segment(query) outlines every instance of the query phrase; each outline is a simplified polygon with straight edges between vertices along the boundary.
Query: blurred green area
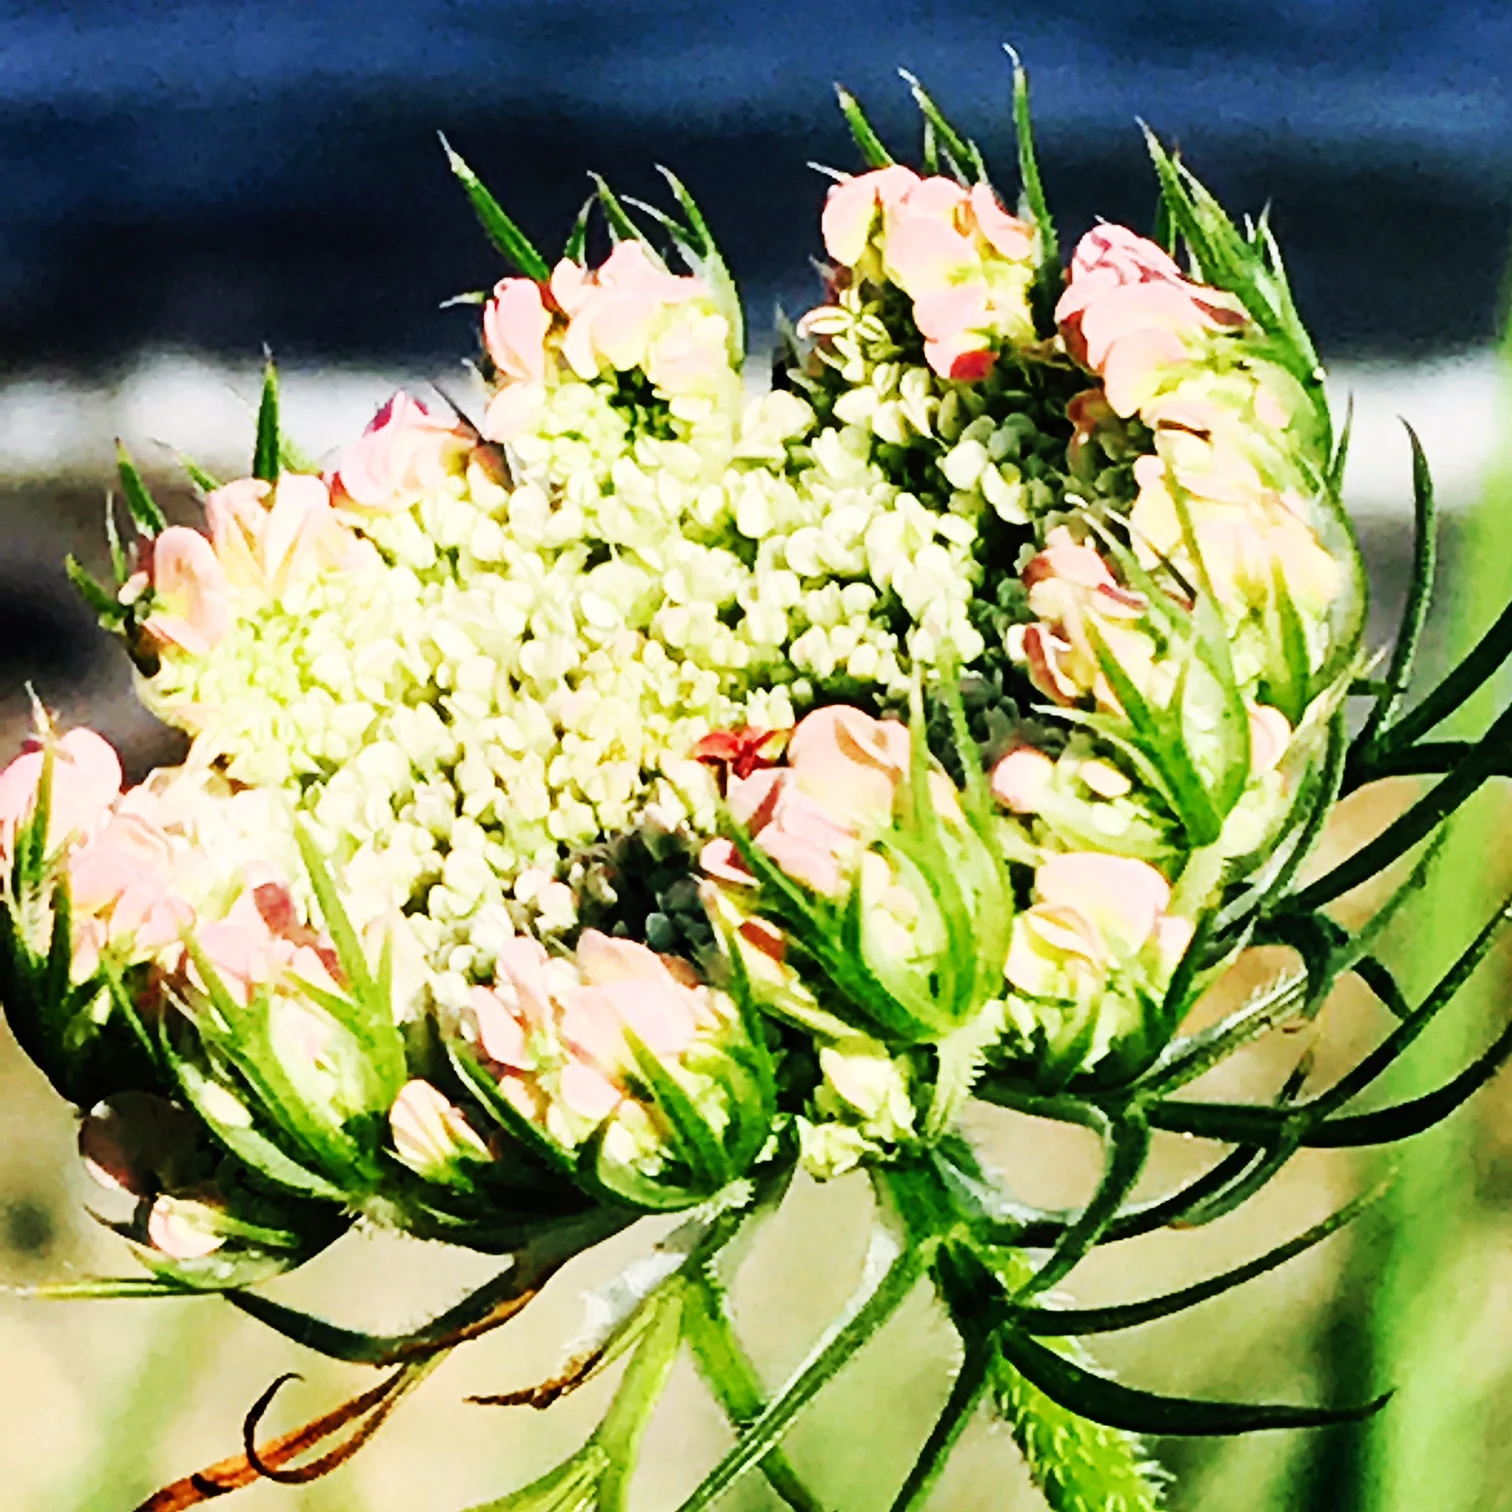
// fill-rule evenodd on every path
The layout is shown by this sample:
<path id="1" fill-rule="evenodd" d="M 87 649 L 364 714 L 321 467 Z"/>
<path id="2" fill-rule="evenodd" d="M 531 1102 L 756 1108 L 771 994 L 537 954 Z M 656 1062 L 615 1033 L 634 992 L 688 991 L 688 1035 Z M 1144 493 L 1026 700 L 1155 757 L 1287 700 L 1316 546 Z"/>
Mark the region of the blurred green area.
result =
<path id="1" fill-rule="evenodd" d="M 1162 1391 L 1271 1399 L 1357 1399 L 1390 1384 L 1399 1389 L 1387 1411 L 1364 1428 L 1155 1444 L 1173 1474 L 1172 1512 L 1492 1512 L 1512 1505 L 1512 1446 L 1504 1386 L 1512 1370 L 1512 1126 L 1507 1085 L 1495 1084 L 1446 1124 L 1390 1158 L 1399 1176 L 1392 1195 L 1343 1237 L 1201 1310 L 1100 1342 L 1099 1357 L 1123 1376 Z M 300 1370 L 268 1420 L 272 1432 L 316 1415 L 371 1380 L 303 1353 L 215 1300 L 52 1304 L 0 1294 L 0 1504 L 6 1512 L 131 1512 L 156 1486 L 239 1450 L 244 1412 L 277 1374 Z M 633 1235 L 577 1262 L 520 1320 L 457 1353 L 347 1468 L 309 1488 L 256 1485 L 225 1504 L 259 1512 L 453 1512 L 532 1479 L 589 1433 L 608 1397 L 603 1381 L 543 1413 L 465 1405 L 461 1398 L 529 1384 L 556 1372 L 585 1321 L 584 1296 L 648 1241 Z M 947 1391 L 953 1359 L 948 1331 L 921 1294 L 800 1422 L 789 1441 L 791 1456 L 827 1505 L 844 1512 L 886 1508 Z M 125 1247 L 86 1216 L 70 1115 L 0 1031 L 0 1281 L 13 1285 L 131 1271 Z M 860 1273 L 871 1205 L 863 1181 L 799 1185 L 782 1215 L 759 1237 L 735 1294 L 737 1317 L 768 1380 L 785 1376 L 847 1298 Z M 1380 1176 L 1387 1163 L 1373 1153 L 1307 1151 L 1242 1211 L 1202 1230 L 1156 1234 L 1098 1251 L 1069 1288 L 1088 1305 L 1168 1290 L 1239 1261 L 1310 1225 Z M 441 1308 L 492 1271 L 486 1257 L 360 1234 L 275 1288 L 284 1299 L 371 1329 L 399 1329 Z M 1410 992 L 1432 980 L 1512 886 L 1507 800 L 1498 788 L 1467 808 L 1428 895 L 1396 928 L 1387 953 Z M 1495 615 L 1512 584 L 1512 544 L 1501 524 L 1512 504 L 1512 452 L 1496 466 L 1478 512 L 1449 517 L 1429 679 Z M 971 1131 L 1023 1198 L 1061 1207 L 1085 1198 L 1097 1177 L 1096 1149 L 1082 1133 L 981 1109 Z M 1266 1096 L 1310 1041 L 1320 1084 L 1383 1032 L 1385 1015 L 1346 983 L 1313 1029 L 1257 1047 L 1214 1073 L 1204 1089 L 1217 1097 Z M 688 1367 L 681 1368 L 651 1434 L 636 1495 L 646 1509 L 674 1507 L 727 1442 L 727 1432 Z M 933 1502 L 940 1509 L 1038 1509 L 1006 1431 L 983 1418 L 972 1425 Z M 1502 954 L 1411 1058 L 1393 1092 L 1437 1081 L 1482 1042 L 1508 972 Z M 45 695 L 72 719 L 95 717 L 128 744 L 139 768 L 159 757 L 148 725 L 130 713 L 126 672 L 87 676 L 64 660 Z M 7 516 L 85 555 L 95 551 L 95 503 L 33 490 Z M 1362 792 L 1340 812 L 1320 868 L 1389 821 L 1417 788 L 1403 781 Z M 1213 1159 L 1202 1145 L 1173 1138 L 1160 1145 L 1141 1196 L 1165 1188 Z M 1394 521 L 1365 541 L 1388 588 L 1400 575 L 1406 526 Z M 1285 966 L 1283 953 L 1253 951 L 1222 990 L 1242 994 Z M 730 1496 L 732 1512 L 777 1505 L 755 1477 Z M 6 688 L 0 711 L 15 744 L 27 704 L 22 690 Z M 1362 917 L 1372 900 L 1359 896 L 1344 907 Z"/>

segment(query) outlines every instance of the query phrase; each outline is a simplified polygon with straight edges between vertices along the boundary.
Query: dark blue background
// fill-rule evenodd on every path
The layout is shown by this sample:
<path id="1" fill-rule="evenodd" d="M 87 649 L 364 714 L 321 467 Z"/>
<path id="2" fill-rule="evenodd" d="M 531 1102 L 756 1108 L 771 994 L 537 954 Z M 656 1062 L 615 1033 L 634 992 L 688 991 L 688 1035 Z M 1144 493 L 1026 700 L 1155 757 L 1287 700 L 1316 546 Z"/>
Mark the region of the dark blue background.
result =
<path id="1" fill-rule="evenodd" d="M 883 129 L 906 141 L 916 130 L 895 66 L 910 66 L 1013 183 L 1003 40 L 1013 40 L 1029 63 L 1052 202 L 1072 234 L 1094 215 L 1145 220 L 1154 197 L 1134 117 L 1146 117 L 1235 208 L 1257 210 L 1270 198 L 1306 315 L 1334 353 L 1457 348 L 1490 335 L 1512 207 L 1512 5 L 1502 0 L 1024 0 L 1020 3 L 694 4 L 683 0 L 196 0 L 0 0 L 0 366 L 98 366 L 144 345 L 177 344 L 248 356 L 265 340 L 291 359 L 442 353 L 465 343 L 468 314 L 435 309 L 448 294 L 489 281 L 497 271 L 445 171 L 433 133 L 443 128 L 535 236 L 556 248 L 596 166 L 632 193 L 653 190 L 652 162 L 673 164 L 703 201 L 761 321 L 773 298 L 804 299 L 822 185 L 805 160 L 854 165 L 829 90 L 838 77 L 862 94 Z"/>

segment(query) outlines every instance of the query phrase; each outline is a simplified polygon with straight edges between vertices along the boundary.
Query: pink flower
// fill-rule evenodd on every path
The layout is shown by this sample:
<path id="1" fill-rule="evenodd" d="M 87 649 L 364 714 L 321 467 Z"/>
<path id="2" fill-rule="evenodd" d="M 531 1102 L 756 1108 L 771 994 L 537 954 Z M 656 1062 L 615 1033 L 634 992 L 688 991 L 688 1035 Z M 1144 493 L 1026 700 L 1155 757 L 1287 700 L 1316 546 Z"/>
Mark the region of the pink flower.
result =
<path id="1" fill-rule="evenodd" d="M 581 937 L 575 959 L 580 984 L 564 992 L 560 1028 L 562 1040 L 575 1054 L 576 1064 L 561 1081 L 562 1095 L 570 1108 L 585 1117 L 606 1117 L 623 1097 L 622 1076 L 634 1063 L 625 1032 L 630 1030 L 658 1059 L 676 1061 L 690 1049 L 698 1032 L 715 1025 L 706 990 L 686 962 L 658 955 L 642 945 L 588 930 Z"/>
<path id="2" fill-rule="evenodd" d="M 666 309 L 709 297 L 708 286 L 698 277 L 672 275 L 657 267 L 639 240 L 620 242 L 603 265 L 592 274 L 581 277 L 573 264 L 559 265 L 552 278 L 552 289 L 570 320 L 562 345 L 562 356 L 581 379 L 592 380 L 607 367 L 622 371 L 647 366 L 653 339 L 661 327 Z M 721 352 L 725 334 L 722 327 L 711 346 Z"/>
<path id="3" fill-rule="evenodd" d="M 1034 904 L 1015 920 L 1005 974 L 1011 985 L 1035 998 L 1054 999 L 1104 989 L 1110 969 L 1141 962 L 1161 983 L 1170 975 L 1192 937 L 1192 921 L 1167 913 L 1172 891 L 1162 873 L 1141 860 L 1094 852 L 1077 852 L 1053 856 L 1035 871 Z"/>
<path id="4" fill-rule="evenodd" d="M 62 845 L 85 842 L 106 824 L 122 786 L 122 768 L 116 752 L 101 736 L 86 728 L 78 728 L 51 742 L 52 762 L 48 804 L 47 849 L 50 853 Z M 27 749 L 0 772 L 0 859 L 8 867 L 14 854 L 16 832 L 33 816 L 46 761 L 45 736 L 28 741 Z"/>
<path id="5" fill-rule="evenodd" d="M 546 339 L 554 320 L 543 297 L 541 286 L 529 279 L 516 277 L 503 279 L 495 287 L 483 314 L 483 336 L 485 348 L 495 367 L 501 384 L 544 383 L 546 375 Z"/>
<path id="6" fill-rule="evenodd" d="M 86 1171 L 102 1188 L 134 1198 L 138 1208 L 133 1226 L 139 1238 L 173 1260 L 196 1260 L 213 1253 L 225 1243 L 217 1222 L 223 1205 L 219 1194 L 199 1181 L 205 1166 L 199 1138 L 200 1125 L 193 1115 L 159 1097 L 139 1092 L 123 1092 L 96 1106 L 80 1125 L 79 1150 Z"/>
<path id="7" fill-rule="evenodd" d="M 1025 566 L 1021 575 L 1029 593 L 1029 606 L 1041 621 L 1023 628 L 1016 637 L 1035 684 L 1061 704 L 1072 704 L 1091 692 L 1103 707 L 1116 712 L 1122 708 L 1102 670 L 1098 639 L 1136 683 L 1146 691 L 1153 665 L 1154 646 L 1144 631 L 1145 599 L 1119 584 L 1099 552 L 1074 540 L 1066 526 L 1056 526 L 1047 536 L 1045 548 Z"/>
<path id="8" fill-rule="evenodd" d="M 202 656 L 223 638 L 233 622 L 226 575 L 210 541 L 195 530 L 171 525 L 142 547 L 143 565 L 133 584 L 149 586 L 153 594 L 151 611 L 140 627 L 145 635 L 160 646 L 175 646 L 192 655 Z"/>
<path id="9" fill-rule="evenodd" d="M 101 954 L 110 946 L 128 953 L 155 953 L 181 939 L 194 922 L 194 909 L 174 891 L 174 852 L 170 837 L 144 817 L 133 812 L 117 812 L 97 835 L 72 854 L 67 872 L 74 933 L 72 972 L 75 980 L 87 980 L 95 972 Z"/>
<path id="10" fill-rule="evenodd" d="M 289 588 L 319 576 L 323 571 L 351 566 L 357 555 L 356 540 L 335 515 L 326 483 L 316 475 L 284 473 L 276 485 L 255 478 L 240 479 L 209 494 L 205 505 L 215 553 L 230 585 L 275 600 Z"/>
<path id="11" fill-rule="evenodd" d="M 381 512 L 405 509 L 440 488 L 458 469 L 474 445 L 473 437 L 465 428 L 432 415 L 424 404 L 401 391 L 394 394 L 376 414 L 359 440 L 347 449 L 331 481 L 332 495 L 340 505 Z"/>
<path id="12" fill-rule="evenodd" d="M 221 920 L 199 927 L 195 942 L 226 989 L 242 1004 L 249 1004 L 261 988 L 276 990 L 304 981 L 326 992 L 339 994 L 344 990 L 342 972 L 333 947 L 319 932 L 301 920 L 289 887 L 265 868 L 250 867 L 247 885 Z M 191 980 L 197 979 L 192 964 L 188 969 Z"/>
<path id="13" fill-rule="evenodd" d="M 1117 288 L 1149 282 L 1186 283 L 1178 265 L 1162 248 L 1123 226 L 1101 223 L 1084 235 L 1075 249 L 1068 272 L 1068 285 L 1058 302 L 1055 315 L 1075 356 L 1080 316 L 1095 299 Z"/>
<path id="14" fill-rule="evenodd" d="M 424 1178 L 444 1180 L 455 1171 L 460 1162 L 478 1162 L 490 1159 L 488 1147 L 467 1121 L 465 1114 L 428 1081 L 412 1078 L 400 1091 L 388 1115 L 397 1158 Z"/>
<path id="15" fill-rule="evenodd" d="M 920 182 L 919 176 L 907 168 L 894 165 L 850 178 L 830 188 L 821 219 L 821 230 L 826 250 L 835 263 L 853 268 L 863 257 L 879 212 L 892 206 Z"/>
<path id="16" fill-rule="evenodd" d="M 1054 774 L 1055 763 L 1047 754 L 1031 746 L 1018 746 L 1006 753 L 994 766 L 990 776 L 990 789 L 994 796 L 1014 813 L 1033 814 L 1039 811 Z"/>
<path id="17" fill-rule="evenodd" d="M 1001 257 L 1013 262 L 1028 262 L 1034 255 L 1034 235 L 1026 224 L 1003 209 L 990 185 L 978 182 L 969 191 L 969 219 L 975 229 Z"/>
<path id="18" fill-rule="evenodd" d="M 909 738 L 907 728 L 895 721 L 878 721 L 853 708 L 838 705 L 816 710 L 799 723 L 789 742 L 787 768 L 764 768 L 728 784 L 731 815 L 750 830 L 756 845 L 790 876 L 830 897 L 840 892 L 847 866 L 859 853 L 862 832 L 890 822 L 898 788 L 909 768 Z M 705 854 L 709 875 L 740 880 L 744 872 L 734 851 L 717 845 Z"/>
<path id="19" fill-rule="evenodd" d="M 1188 281 L 1165 251 L 1121 226 L 1097 226 L 1081 240 L 1073 257 L 1067 287 L 1057 305 L 1056 317 L 1071 356 L 1104 377 L 1109 403 L 1120 416 L 1131 416 L 1154 394 L 1165 368 L 1186 358 L 1189 342 L 1205 333 L 1242 327 L 1248 320 L 1242 304 L 1229 294 Z"/>
<path id="20" fill-rule="evenodd" d="M 910 770 L 911 744 L 908 728 L 896 720 L 876 720 L 846 705 L 833 705 L 811 712 L 796 727 L 788 745 L 787 759 L 801 789 L 847 823 L 882 824 L 891 817 L 897 790 Z"/>
<path id="21" fill-rule="evenodd" d="M 1342 587 L 1341 569 L 1306 518 L 1306 506 L 1266 487 L 1252 466 L 1239 457 L 1215 451 L 1211 466 L 1198 471 L 1179 468 L 1177 482 L 1191 490 L 1211 490 L 1216 498 L 1197 491 L 1187 492 L 1187 511 L 1200 548 L 1204 568 L 1218 602 L 1227 608 L 1264 607 L 1273 599 L 1278 571 L 1299 611 L 1314 617 L 1324 614 Z M 1191 573 L 1186 541 L 1166 462 L 1158 456 L 1138 458 L 1133 471 L 1140 490 L 1130 517 L 1132 542 L 1139 559 L 1149 567 L 1170 560 Z"/>

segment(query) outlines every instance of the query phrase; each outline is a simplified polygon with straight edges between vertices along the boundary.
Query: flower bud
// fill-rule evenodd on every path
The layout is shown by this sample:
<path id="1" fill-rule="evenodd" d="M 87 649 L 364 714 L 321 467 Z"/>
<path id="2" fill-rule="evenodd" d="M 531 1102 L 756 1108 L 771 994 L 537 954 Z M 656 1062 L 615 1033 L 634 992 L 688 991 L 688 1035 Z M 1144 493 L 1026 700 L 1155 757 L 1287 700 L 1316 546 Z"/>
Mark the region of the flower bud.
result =
<path id="1" fill-rule="evenodd" d="M 487 1146 L 468 1122 L 463 1112 L 426 1080 L 414 1079 L 405 1084 L 388 1115 L 397 1159 L 426 1180 L 450 1184 L 468 1184 L 468 1166 L 491 1159 Z"/>
<path id="2" fill-rule="evenodd" d="M 1116 1041 L 1144 1030 L 1193 934 L 1191 920 L 1168 913 L 1171 891 L 1162 873 L 1144 861 L 1103 853 L 1085 852 L 1056 855 L 1036 869 L 1032 905 L 1015 919 L 1004 973 L 1009 990 L 1008 1013 L 1027 1041 L 1043 1040 L 1047 1056 L 1037 1057 L 1046 1071 L 1069 1061 L 1074 1069 L 1095 1065 Z"/>

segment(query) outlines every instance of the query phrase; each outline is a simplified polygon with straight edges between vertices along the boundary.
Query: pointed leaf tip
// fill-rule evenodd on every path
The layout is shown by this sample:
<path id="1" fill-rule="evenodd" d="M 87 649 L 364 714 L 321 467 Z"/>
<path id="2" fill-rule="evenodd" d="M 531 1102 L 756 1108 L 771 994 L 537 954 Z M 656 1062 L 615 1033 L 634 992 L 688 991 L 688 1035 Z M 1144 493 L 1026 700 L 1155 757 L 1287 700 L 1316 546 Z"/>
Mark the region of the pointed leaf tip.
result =
<path id="1" fill-rule="evenodd" d="M 506 212 L 462 157 L 451 146 L 444 134 L 438 133 L 450 169 L 461 184 L 486 235 L 497 251 L 526 277 L 539 283 L 548 282 L 551 270 L 541 254 Z"/>
<path id="2" fill-rule="evenodd" d="M 257 417 L 255 446 L 253 464 L 253 476 L 265 482 L 276 483 L 281 472 L 279 434 L 279 402 L 277 369 L 270 353 L 265 353 L 264 375 Z"/>

